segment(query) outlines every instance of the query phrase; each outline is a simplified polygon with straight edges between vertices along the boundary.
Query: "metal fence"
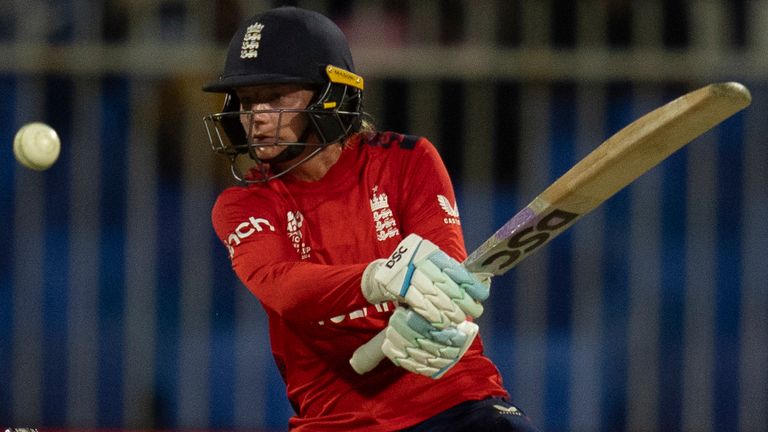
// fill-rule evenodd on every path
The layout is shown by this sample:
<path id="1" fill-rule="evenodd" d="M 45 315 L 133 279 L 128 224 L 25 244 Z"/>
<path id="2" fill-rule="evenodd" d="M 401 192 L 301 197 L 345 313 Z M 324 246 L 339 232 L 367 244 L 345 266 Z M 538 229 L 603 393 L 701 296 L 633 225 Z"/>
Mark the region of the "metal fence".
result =
<path id="1" fill-rule="evenodd" d="M 490 0 L 348 1 L 308 0 L 289 2 L 330 14 L 348 34 L 359 73 L 366 78 L 366 106 L 381 128 L 427 136 L 438 146 L 455 180 L 468 249 L 472 249 L 519 208 L 613 132 L 660 104 L 708 82 L 739 80 L 753 91 L 753 105 L 653 170 L 508 275 L 496 280 L 481 326 L 489 355 L 496 361 L 515 400 L 546 431 L 765 431 L 768 420 L 768 273 L 764 262 L 768 248 L 768 154 L 765 143 L 768 132 L 768 1 Z M 210 226 L 210 209 L 217 192 L 230 183 L 225 165 L 208 150 L 200 118 L 219 108 L 220 100 L 198 89 L 219 71 L 228 38 L 240 20 L 270 6 L 287 2 L 174 0 L 149 1 L 29 0 L 0 3 L 0 212 L 0 396 L 0 425 L 84 428 L 284 428 L 291 411 L 270 355 L 265 317 L 257 301 L 236 280 Z M 56 128 L 64 141 L 60 160 L 44 174 L 25 170 L 13 161 L 11 145 L 17 127 L 31 120 L 44 120 Z"/>

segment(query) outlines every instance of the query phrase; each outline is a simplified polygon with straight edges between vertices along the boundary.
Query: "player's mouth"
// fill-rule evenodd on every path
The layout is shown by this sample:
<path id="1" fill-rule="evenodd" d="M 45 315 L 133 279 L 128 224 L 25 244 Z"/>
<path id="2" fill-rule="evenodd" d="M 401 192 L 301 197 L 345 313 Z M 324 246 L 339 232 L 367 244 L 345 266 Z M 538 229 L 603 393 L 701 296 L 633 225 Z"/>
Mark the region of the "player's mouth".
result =
<path id="1" fill-rule="evenodd" d="M 260 134 L 252 136 L 251 140 L 252 144 L 263 146 L 266 145 L 276 145 L 279 141 L 279 137 L 272 134 Z"/>

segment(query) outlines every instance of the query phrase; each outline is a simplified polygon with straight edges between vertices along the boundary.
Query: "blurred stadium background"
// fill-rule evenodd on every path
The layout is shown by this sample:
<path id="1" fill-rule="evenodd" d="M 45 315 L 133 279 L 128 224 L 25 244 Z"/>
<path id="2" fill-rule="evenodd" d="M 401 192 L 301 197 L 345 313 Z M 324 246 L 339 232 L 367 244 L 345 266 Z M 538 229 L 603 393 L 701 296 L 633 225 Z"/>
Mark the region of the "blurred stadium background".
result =
<path id="1" fill-rule="evenodd" d="M 515 400 L 546 431 L 768 431 L 768 223 L 768 105 L 768 0 L 560 0 L 277 1 L 221 0 L 4 0 L 0 5 L 0 239 L 0 426 L 159 429 L 284 429 L 291 412 L 269 352 L 265 318 L 258 304 L 232 275 L 225 252 L 210 228 L 209 211 L 217 192 L 231 183 L 225 162 L 209 151 L 201 117 L 220 108 L 221 100 L 198 89 L 220 71 L 228 38 L 242 19 L 274 5 L 292 4 L 326 12 L 347 31 L 360 74 L 366 78 L 366 106 L 381 128 L 428 136 L 438 146 L 455 180 L 468 249 L 474 248 L 506 219 L 601 141 L 640 115 L 688 91 L 711 82 L 739 80 L 753 91 L 753 105 L 652 171 L 507 276 L 497 279 L 486 313 L 480 321 L 489 355 L 496 361 Z M 12 158 L 12 136 L 23 123 L 44 120 L 59 130 L 64 145 L 59 162 L 45 173 L 22 169 Z"/>

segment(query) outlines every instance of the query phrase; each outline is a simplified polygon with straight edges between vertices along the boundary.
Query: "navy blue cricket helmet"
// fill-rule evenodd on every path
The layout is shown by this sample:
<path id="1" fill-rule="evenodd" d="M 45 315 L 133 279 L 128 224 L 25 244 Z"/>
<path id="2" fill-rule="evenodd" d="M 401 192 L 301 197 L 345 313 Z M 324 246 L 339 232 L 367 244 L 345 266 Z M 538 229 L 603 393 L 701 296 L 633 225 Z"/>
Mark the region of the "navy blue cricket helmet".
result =
<path id="1" fill-rule="evenodd" d="M 224 69 L 220 76 L 203 87 L 206 92 L 224 93 L 226 97 L 222 112 L 208 115 L 203 119 L 213 150 L 231 158 L 235 177 L 242 181 L 243 177 L 235 168 L 235 158 L 246 153 L 258 162 L 284 162 L 298 157 L 308 145 L 318 146 L 317 151 L 330 144 L 342 141 L 361 128 L 363 79 L 356 74 L 352 57 L 346 37 L 335 23 L 321 13 L 294 7 L 280 7 L 254 16 L 245 22 L 234 35 L 229 44 Z M 310 120 L 304 139 L 314 131 L 320 144 L 308 144 L 304 142 L 278 143 L 287 147 L 275 160 L 259 161 L 241 123 L 241 116 L 249 114 L 240 110 L 240 102 L 236 93 L 237 88 L 264 84 L 298 84 L 311 86 L 316 89 L 314 98 L 303 111 Z"/>

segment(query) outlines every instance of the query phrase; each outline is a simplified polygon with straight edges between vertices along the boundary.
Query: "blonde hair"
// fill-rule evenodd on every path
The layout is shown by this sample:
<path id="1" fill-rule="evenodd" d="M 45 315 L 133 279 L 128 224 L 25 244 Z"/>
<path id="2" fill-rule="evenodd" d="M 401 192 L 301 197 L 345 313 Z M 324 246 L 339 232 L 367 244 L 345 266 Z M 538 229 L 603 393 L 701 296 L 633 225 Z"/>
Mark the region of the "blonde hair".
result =
<path id="1" fill-rule="evenodd" d="M 372 117 L 368 114 L 364 112 L 360 112 L 361 116 L 360 124 L 358 130 L 352 133 L 345 139 L 341 143 L 341 147 L 348 147 L 350 140 L 354 137 L 359 135 L 368 136 L 375 134 L 377 131 L 375 124 Z"/>
<path id="2" fill-rule="evenodd" d="M 362 133 L 366 134 L 375 133 L 376 131 L 376 127 L 371 117 L 365 113 L 362 113 L 363 118 L 362 118 L 358 132 L 358 133 Z"/>

